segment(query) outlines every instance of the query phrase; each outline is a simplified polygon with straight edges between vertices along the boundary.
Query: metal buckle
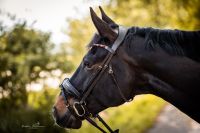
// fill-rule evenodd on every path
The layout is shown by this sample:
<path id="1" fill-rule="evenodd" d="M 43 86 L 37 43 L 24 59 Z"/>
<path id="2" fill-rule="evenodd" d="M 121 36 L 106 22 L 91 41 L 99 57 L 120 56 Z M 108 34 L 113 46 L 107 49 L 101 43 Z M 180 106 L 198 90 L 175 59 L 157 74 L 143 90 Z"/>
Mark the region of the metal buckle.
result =
<path id="1" fill-rule="evenodd" d="M 109 65 L 109 69 L 108 72 L 109 74 L 113 74 L 113 70 L 111 65 Z"/>
<path id="2" fill-rule="evenodd" d="M 73 108 L 75 112 L 79 117 L 83 117 L 85 114 L 85 110 L 83 106 L 83 105 L 78 102 L 74 102 L 73 107 Z M 80 106 L 82 109 L 83 113 L 81 115 L 79 112 L 76 106 L 76 105 L 80 105 Z"/>
<path id="3" fill-rule="evenodd" d="M 104 68 L 100 65 L 98 67 L 98 69 L 102 70 L 100 69 Z"/>

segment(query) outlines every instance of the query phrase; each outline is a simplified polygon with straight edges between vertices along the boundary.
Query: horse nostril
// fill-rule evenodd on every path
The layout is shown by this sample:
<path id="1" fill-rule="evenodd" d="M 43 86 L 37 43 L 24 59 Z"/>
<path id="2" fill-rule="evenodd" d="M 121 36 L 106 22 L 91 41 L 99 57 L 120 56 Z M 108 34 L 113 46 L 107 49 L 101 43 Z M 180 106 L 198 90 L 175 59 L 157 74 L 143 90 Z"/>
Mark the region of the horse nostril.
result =
<path id="1" fill-rule="evenodd" d="M 56 116 L 57 112 L 56 114 L 57 111 L 55 106 L 53 106 L 52 111 L 53 114 L 56 118 Z"/>

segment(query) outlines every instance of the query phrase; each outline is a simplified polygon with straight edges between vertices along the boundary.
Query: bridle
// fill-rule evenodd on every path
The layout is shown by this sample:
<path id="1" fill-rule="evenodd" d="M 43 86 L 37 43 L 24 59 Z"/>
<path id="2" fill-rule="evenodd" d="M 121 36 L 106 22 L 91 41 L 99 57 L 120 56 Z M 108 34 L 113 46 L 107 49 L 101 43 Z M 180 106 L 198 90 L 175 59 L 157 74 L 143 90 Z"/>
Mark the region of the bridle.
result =
<path id="1" fill-rule="evenodd" d="M 127 33 L 128 30 L 129 29 L 122 26 L 119 26 L 118 29 L 118 36 L 114 42 L 111 48 L 105 45 L 99 44 L 95 44 L 92 46 L 100 47 L 105 49 L 109 52 L 103 61 L 98 67 L 95 74 L 94 73 L 94 77 L 85 89 L 86 91 L 81 94 L 80 93 L 71 83 L 69 78 L 64 79 L 64 80 L 60 86 L 61 90 L 61 94 L 67 103 L 67 97 L 70 96 L 68 95 L 73 96 L 80 100 L 78 102 L 74 102 L 71 109 L 68 110 L 74 110 L 71 112 L 75 112 L 75 115 L 80 118 L 84 118 L 90 123 L 101 131 L 102 133 L 106 133 L 106 131 L 99 126 L 98 126 L 96 122 L 91 119 L 91 116 L 95 118 L 98 118 L 101 123 L 107 128 L 110 133 L 118 133 L 119 131 L 118 129 L 114 131 L 110 128 L 102 118 L 97 114 L 94 116 L 92 116 L 90 112 L 87 110 L 86 105 L 85 99 L 86 99 L 99 80 L 102 76 L 106 69 L 107 70 L 108 68 L 108 72 L 111 76 L 121 96 L 125 102 L 129 102 L 131 100 L 127 100 L 120 88 L 114 75 L 113 68 L 112 70 L 112 65 L 110 64 L 111 60 L 117 49 L 123 41 Z M 67 106 L 68 108 L 71 106 Z"/>
<path id="2" fill-rule="evenodd" d="M 68 110 L 72 110 L 78 118 L 84 118 L 90 123 L 101 131 L 101 132 L 106 133 L 106 131 L 99 126 L 98 126 L 96 122 L 91 119 L 91 116 L 95 118 L 98 118 L 101 123 L 107 128 L 110 133 L 118 133 L 119 131 L 118 129 L 114 131 L 110 128 L 102 118 L 97 114 L 94 116 L 90 113 L 86 107 L 86 103 L 85 101 L 88 96 L 91 92 L 99 80 L 102 76 L 104 72 L 108 69 L 108 74 L 110 74 L 114 83 L 116 86 L 122 98 L 125 102 L 129 102 L 130 100 L 127 99 L 122 92 L 120 88 L 114 75 L 114 74 L 111 63 L 110 63 L 113 56 L 116 52 L 117 49 L 123 41 L 127 33 L 128 30 L 129 29 L 122 26 L 119 26 L 118 29 L 118 36 L 114 42 L 111 48 L 105 45 L 101 44 L 95 44 L 92 46 L 100 47 L 105 49 L 110 52 L 106 55 L 106 56 L 102 63 L 98 67 L 94 75 L 94 77 L 89 83 L 84 92 L 81 95 L 80 93 L 71 83 L 69 78 L 64 79 L 64 80 L 60 86 L 61 90 L 61 94 L 67 103 L 67 98 L 69 95 L 75 97 L 80 101 L 76 102 L 73 102 L 73 104 L 71 108 Z M 67 106 L 68 108 L 71 106 Z"/>

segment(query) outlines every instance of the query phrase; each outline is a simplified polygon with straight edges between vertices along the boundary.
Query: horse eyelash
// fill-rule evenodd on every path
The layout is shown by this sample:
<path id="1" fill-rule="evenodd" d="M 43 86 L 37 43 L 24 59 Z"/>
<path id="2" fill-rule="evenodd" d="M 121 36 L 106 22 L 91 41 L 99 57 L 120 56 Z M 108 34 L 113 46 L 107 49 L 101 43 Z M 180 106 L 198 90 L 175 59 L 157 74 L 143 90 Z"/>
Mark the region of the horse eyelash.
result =
<path id="1" fill-rule="evenodd" d="M 96 48 L 92 46 L 86 48 L 88 52 L 90 52 L 94 55 L 96 52 Z"/>

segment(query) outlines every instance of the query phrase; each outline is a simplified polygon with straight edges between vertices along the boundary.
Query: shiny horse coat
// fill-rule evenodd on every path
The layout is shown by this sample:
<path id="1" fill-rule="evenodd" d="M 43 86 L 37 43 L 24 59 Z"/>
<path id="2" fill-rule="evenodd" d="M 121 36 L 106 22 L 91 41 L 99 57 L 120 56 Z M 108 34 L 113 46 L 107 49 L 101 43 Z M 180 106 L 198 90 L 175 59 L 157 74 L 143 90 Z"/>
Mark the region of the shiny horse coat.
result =
<path id="1" fill-rule="evenodd" d="M 135 95 L 146 94 L 153 94 L 160 97 L 169 102 L 198 122 L 200 122 L 200 96 L 199 98 L 200 90 L 200 31 L 163 30 L 161 29 L 148 28 L 131 27 L 128 30 L 124 38 L 110 60 L 109 64 L 112 64 L 112 71 L 114 71 L 115 82 L 108 73 L 109 69 L 106 69 L 107 72 L 103 73 L 91 90 L 84 99 L 85 107 L 92 116 L 94 116 L 107 108 L 118 106 L 124 103 L 126 99 L 133 99 Z M 102 18 L 101 20 L 92 9 L 90 9 L 92 21 L 97 31 L 88 45 L 89 51 L 87 52 L 79 66 L 70 79 L 69 82 L 76 90 L 83 97 L 84 93 L 90 82 L 94 77 L 95 72 L 112 51 L 111 49 L 115 41 L 118 37 L 118 32 L 115 31 L 121 27 L 108 17 L 100 7 Z M 81 128 L 82 120 L 87 119 L 78 117 L 76 110 L 81 112 L 81 105 L 79 111 L 78 106 L 73 109 L 68 108 L 68 106 L 73 106 L 74 103 L 80 101 L 80 99 L 76 97 L 76 93 L 66 96 L 61 93 L 58 97 L 57 101 L 54 106 L 53 114 L 55 119 L 60 126 L 67 128 Z M 119 86 L 121 92 L 117 91 Z M 123 93 L 124 98 L 121 97 Z M 116 82 L 118 86 L 116 88 Z"/>

